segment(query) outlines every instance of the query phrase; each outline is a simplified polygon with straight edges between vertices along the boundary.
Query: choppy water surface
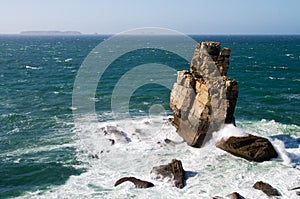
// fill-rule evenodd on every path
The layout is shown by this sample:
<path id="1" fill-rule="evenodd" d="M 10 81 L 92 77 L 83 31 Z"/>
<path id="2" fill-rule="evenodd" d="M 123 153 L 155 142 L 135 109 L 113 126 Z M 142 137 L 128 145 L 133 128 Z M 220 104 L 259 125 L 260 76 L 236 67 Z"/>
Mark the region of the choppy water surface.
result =
<path id="1" fill-rule="evenodd" d="M 264 194 L 252 188 L 253 183 L 260 180 L 270 183 L 282 193 L 282 198 L 297 198 L 296 194 L 289 189 L 300 185 L 300 101 L 300 53 L 300 36 L 193 36 L 198 41 L 212 40 L 221 42 L 222 46 L 231 48 L 232 52 L 228 76 L 237 80 L 240 86 L 239 98 L 236 109 L 237 128 L 241 131 L 269 138 L 280 154 L 279 158 L 272 161 L 261 163 L 246 162 L 214 147 L 214 139 L 202 149 L 192 148 L 183 143 L 175 146 L 162 144 L 165 138 L 180 140 L 172 126 L 168 123 L 167 118 L 171 113 L 169 107 L 169 90 L 159 85 L 151 84 L 136 89 L 130 100 L 130 113 L 133 119 L 116 121 L 112 120 L 110 103 L 115 84 L 122 75 L 137 65 L 154 61 L 171 66 L 177 70 L 188 69 L 189 63 L 176 56 L 164 51 L 152 49 L 142 49 L 126 54 L 111 64 L 98 86 L 96 95 L 90 99 L 95 102 L 98 122 L 89 120 L 89 115 L 82 115 L 83 121 L 79 126 L 75 126 L 72 113 L 72 96 L 73 86 L 77 72 L 87 54 L 108 36 L 41 37 L 37 36 L 0 36 L 0 43 L 0 127 L 0 198 L 14 197 L 29 198 L 181 198 L 210 198 L 217 195 L 224 196 L 235 191 L 248 198 L 267 198 Z M 180 190 L 164 183 L 151 180 L 149 174 L 153 166 L 169 163 L 174 158 L 181 159 L 188 176 L 185 187 Z M 146 190 L 136 190 L 130 183 L 125 183 L 115 188 L 113 184 L 119 178 L 125 176 L 133 176 L 153 182 L 157 186 Z M 112 126 L 126 133 L 128 139 L 111 146 L 101 134 L 101 127 Z M 149 110 L 155 104 L 159 104 L 167 110 L 163 115 L 149 117 Z M 226 127 L 221 133 L 232 132 L 232 127 Z M 98 154 L 99 159 L 92 159 L 90 154 Z"/>

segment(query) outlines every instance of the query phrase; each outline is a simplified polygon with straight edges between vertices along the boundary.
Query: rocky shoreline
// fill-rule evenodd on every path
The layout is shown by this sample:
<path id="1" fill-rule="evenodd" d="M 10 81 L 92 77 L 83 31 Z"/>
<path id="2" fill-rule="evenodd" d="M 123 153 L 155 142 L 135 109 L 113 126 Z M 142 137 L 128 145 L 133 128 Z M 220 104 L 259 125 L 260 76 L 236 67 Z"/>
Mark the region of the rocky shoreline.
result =
<path id="1" fill-rule="evenodd" d="M 178 135 L 182 137 L 185 142 L 192 147 L 201 148 L 215 134 L 227 124 L 235 124 L 234 110 L 237 102 L 239 85 L 236 81 L 227 77 L 227 73 L 229 66 L 230 49 L 226 48 L 221 49 L 220 43 L 216 42 L 202 42 L 196 48 L 194 56 L 189 70 L 179 71 L 177 77 L 177 81 L 174 85 L 170 95 L 170 106 L 173 112 L 173 118 L 170 122 L 176 129 Z M 250 161 L 259 162 L 268 161 L 273 158 L 277 158 L 278 154 L 269 140 L 265 138 L 249 134 L 242 136 L 229 136 L 220 140 L 216 143 L 217 147 L 233 155 Z M 169 164 L 154 166 L 150 172 L 151 179 L 168 183 L 172 186 L 182 189 L 186 184 L 187 177 L 181 160 L 173 159 Z M 149 188 L 155 186 L 154 183 L 146 181 L 133 177 L 123 177 L 116 181 L 115 187 L 125 182 L 133 182 L 136 188 Z M 255 182 L 252 188 L 260 190 L 268 196 L 281 196 L 280 192 L 269 184 L 261 181 Z M 112 128 L 108 128 L 103 131 L 105 136 L 112 134 L 116 134 L 120 137 L 125 137 L 123 141 L 127 141 L 125 133 Z M 225 196 L 227 198 L 245 198 L 236 191 Z M 173 145 L 181 144 L 165 138 L 165 143 Z M 114 144 L 115 140 L 110 137 L 109 141 Z M 98 155 L 92 155 L 93 158 L 98 158 Z M 224 198 L 219 196 L 214 196 L 214 198 Z"/>

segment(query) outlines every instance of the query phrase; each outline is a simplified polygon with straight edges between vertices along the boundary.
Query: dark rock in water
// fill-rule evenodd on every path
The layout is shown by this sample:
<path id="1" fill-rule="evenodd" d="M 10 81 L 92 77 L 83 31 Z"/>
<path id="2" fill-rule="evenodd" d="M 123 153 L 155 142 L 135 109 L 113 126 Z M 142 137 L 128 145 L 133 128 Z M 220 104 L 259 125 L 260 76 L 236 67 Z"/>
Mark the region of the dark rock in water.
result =
<path id="1" fill-rule="evenodd" d="M 237 192 L 233 192 L 233 193 L 228 195 L 227 197 L 229 197 L 231 199 L 246 199 L 238 193 Z"/>
<path id="2" fill-rule="evenodd" d="M 92 154 L 91 157 L 95 159 L 99 159 L 98 155 L 96 154 Z"/>
<path id="3" fill-rule="evenodd" d="M 151 171 L 151 178 L 157 180 L 161 181 L 165 181 L 165 180 L 169 182 L 174 186 L 178 188 L 183 188 L 184 186 L 184 172 L 181 161 L 179 160 L 173 159 L 172 162 L 166 165 L 162 165 L 154 167 L 153 168 Z"/>
<path id="4" fill-rule="evenodd" d="M 235 199 L 246 199 L 238 193 L 236 192 L 234 192 L 226 196 L 226 198 Z M 219 196 L 215 196 L 211 199 L 226 199 L 224 198 Z"/>
<path id="5" fill-rule="evenodd" d="M 201 147 L 206 139 L 207 141 L 211 136 L 212 132 L 219 130 L 224 123 L 234 123 L 234 112 L 238 96 L 238 85 L 236 81 L 226 77 L 229 64 L 230 49 L 226 48 L 221 50 L 219 42 L 201 42 L 196 48 L 194 56 L 191 62 L 190 69 L 189 71 L 179 71 L 177 75 L 177 80 L 173 87 L 170 96 L 170 106 L 173 112 L 174 119 L 173 123 L 179 135 L 190 145 L 194 147 Z"/>
<path id="6" fill-rule="evenodd" d="M 117 186 L 122 183 L 128 181 L 134 183 L 135 187 L 138 188 L 146 188 L 153 187 L 154 185 L 153 183 L 146 181 L 141 180 L 134 177 L 124 177 L 120 179 L 113 185 L 116 186 Z"/>
<path id="7" fill-rule="evenodd" d="M 300 187 L 295 187 L 287 190 L 291 191 L 300 189 Z M 300 196 L 300 191 L 296 191 L 296 193 L 295 191 L 296 195 Z"/>
<path id="8" fill-rule="evenodd" d="M 289 189 L 291 192 L 291 190 L 295 190 L 300 189 L 300 187 L 297 187 Z"/>
<path id="9" fill-rule="evenodd" d="M 108 139 L 111 143 L 111 145 L 114 145 L 115 144 L 115 140 L 113 139 Z"/>
<path id="10" fill-rule="evenodd" d="M 164 142 L 167 144 L 169 144 L 173 146 L 180 144 L 184 143 L 182 142 L 184 141 L 174 141 L 167 138 L 163 140 L 165 141 Z"/>
<path id="11" fill-rule="evenodd" d="M 267 183 L 265 183 L 261 181 L 257 182 L 253 185 L 253 188 L 263 191 L 266 195 L 271 196 L 280 196 L 280 193 L 274 188 L 269 184 Z"/>
<path id="12" fill-rule="evenodd" d="M 270 143 L 268 139 L 252 135 L 249 135 L 245 137 L 230 137 L 230 138 L 226 140 L 221 140 L 218 144 L 217 142 L 217 147 L 218 147 L 236 156 L 244 158 L 250 161 L 262 162 L 265 161 L 278 157 L 278 155 L 271 143 Z"/>

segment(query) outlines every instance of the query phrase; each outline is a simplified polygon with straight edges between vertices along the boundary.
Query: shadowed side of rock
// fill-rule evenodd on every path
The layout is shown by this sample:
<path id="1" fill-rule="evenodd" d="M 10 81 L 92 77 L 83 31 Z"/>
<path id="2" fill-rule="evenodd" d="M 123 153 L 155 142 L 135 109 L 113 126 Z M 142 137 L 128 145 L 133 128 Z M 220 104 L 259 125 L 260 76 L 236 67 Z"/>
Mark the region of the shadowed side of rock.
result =
<path id="1" fill-rule="evenodd" d="M 172 162 L 166 165 L 162 165 L 154 167 L 153 168 L 150 173 L 151 174 L 151 178 L 160 181 L 166 181 L 170 183 L 174 186 L 181 189 L 182 188 L 184 187 L 184 181 L 185 173 L 183 169 L 182 164 L 180 160 L 173 159 Z"/>

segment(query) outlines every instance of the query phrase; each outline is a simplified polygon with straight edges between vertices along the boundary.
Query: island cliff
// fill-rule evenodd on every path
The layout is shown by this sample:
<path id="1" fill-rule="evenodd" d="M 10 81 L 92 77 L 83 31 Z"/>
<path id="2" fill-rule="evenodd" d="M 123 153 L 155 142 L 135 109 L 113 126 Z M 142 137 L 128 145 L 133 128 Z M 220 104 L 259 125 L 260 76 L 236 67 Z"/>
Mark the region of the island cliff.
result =
<path id="1" fill-rule="evenodd" d="M 190 145 L 196 147 L 201 147 L 205 140 L 210 138 L 212 132 L 219 130 L 224 123 L 235 123 L 234 112 L 238 96 L 238 85 L 236 81 L 226 77 L 229 65 L 229 59 L 231 51 L 229 48 L 223 48 L 222 50 L 219 42 L 203 42 L 197 45 L 190 67 L 189 71 L 186 70 L 178 72 L 177 81 L 174 85 L 170 97 L 170 106 L 173 112 L 174 119 L 173 123 L 177 130 L 177 133 Z"/>

